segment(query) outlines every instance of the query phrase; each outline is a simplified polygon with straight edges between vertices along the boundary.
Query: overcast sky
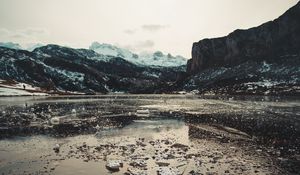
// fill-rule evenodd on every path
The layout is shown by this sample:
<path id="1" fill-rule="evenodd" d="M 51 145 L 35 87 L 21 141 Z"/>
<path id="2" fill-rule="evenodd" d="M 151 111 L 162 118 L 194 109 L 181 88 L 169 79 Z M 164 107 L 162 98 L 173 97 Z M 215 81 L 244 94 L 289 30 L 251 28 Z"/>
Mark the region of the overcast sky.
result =
<path id="1" fill-rule="evenodd" d="M 298 0 L 0 0 L 0 41 L 5 42 L 10 41 L 22 44 L 31 43 L 52 43 L 76 47 L 87 48 L 93 41 L 97 41 L 101 43 L 109 43 L 128 48 L 136 52 L 160 50 L 164 52 L 169 52 L 175 55 L 179 54 L 189 58 L 191 50 L 192 43 L 204 38 L 208 38 L 224 36 L 236 29 L 244 29 L 256 26 L 268 21 L 276 18 L 298 2 Z"/>

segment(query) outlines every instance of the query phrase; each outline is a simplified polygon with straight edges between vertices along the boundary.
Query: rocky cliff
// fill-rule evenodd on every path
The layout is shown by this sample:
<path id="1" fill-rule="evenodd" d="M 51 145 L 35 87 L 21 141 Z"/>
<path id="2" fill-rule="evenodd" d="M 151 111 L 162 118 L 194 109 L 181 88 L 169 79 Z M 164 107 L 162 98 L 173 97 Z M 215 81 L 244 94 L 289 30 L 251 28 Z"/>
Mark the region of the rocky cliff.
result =
<path id="1" fill-rule="evenodd" d="M 179 88 L 182 88 L 187 91 L 194 91 L 202 93 L 235 94 L 252 94 L 261 95 L 265 94 L 276 95 L 293 95 L 300 94 L 300 2 L 277 19 L 247 30 L 237 30 L 231 33 L 227 36 L 213 39 L 205 39 L 193 44 L 192 53 L 192 59 L 189 60 L 187 66 L 187 77 L 184 81 L 177 84 Z"/>
<path id="2" fill-rule="evenodd" d="M 225 37 L 210 39 L 205 39 L 193 44 L 192 53 L 192 59 L 188 61 L 187 72 L 190 74 L 195 74 L 209 68 L 222 67 L 230 67 L 249 61 L 262 61 L 275 62 L 279 60 L 286 59 L 287 56 L 292 56 L 299 55 L 300 51 L 300 1 L 298 4 L 290 9 L 284 14 L 277 19 L 247 30 L 237 30 Z"/>

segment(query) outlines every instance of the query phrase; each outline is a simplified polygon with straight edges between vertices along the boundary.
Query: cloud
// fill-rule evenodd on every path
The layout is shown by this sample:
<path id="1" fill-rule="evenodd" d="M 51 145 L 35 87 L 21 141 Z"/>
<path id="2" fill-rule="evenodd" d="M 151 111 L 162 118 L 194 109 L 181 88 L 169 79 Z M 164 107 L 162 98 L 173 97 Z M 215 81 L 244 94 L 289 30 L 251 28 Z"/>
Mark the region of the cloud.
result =
<path id="1" fill-rule="evenodd" d="M 147 41 L 140 41 L 136 43 L 136 47 L 142 49 L 146 49 L 154 47 L 155 44 L 154 41 L 150 40 L 145 40 Z"/>
<path id="2" fill-rule="evenodd" d="M 124 33 L 131 35 L 135 34 L 136 33 L 136 29 L 126 29 L 128 30 L 124 30 Z"/>
<path id="3" fill-rule="evenodd" d="M 10 33 L 9 30 L 8 30 L 4 28 L 0 28 L 0 34 L 3 35 L 8 35 Z"/>
<path id="4" fill-rule="evenodd" d="M 9 30 L 5 28 L 0 28 L 0 40 L 4 41 L 8 41 L 22 43 L 32 42 L 36 42 L 42 37 L 49 35 L 49 33 L 47 30 L 39 28 L 29 28 L 21 29 Z"/>
<path id="5" fill-rule="evenodd" d="M 148 32 L 155 32 L 165 29 L 169 28 L 169 26 L 167 25 L 151 24 L 147 24 L 149 25 L 143 25 L 142 24 L 141 29 Z M 133 35 L 137 33 L 140 29 L 128 29 L 124 30 L 124 34 L 125 33 L 129 35 Z"/>
<path id="6" fill-rule="evenodd" d="M 155 45 L 155 42 L 151 40 L 147 40 L 143 41 L 139 41 L 135 43 L 130 45 L 122 46 L 118 44 L 115 44 L 119 46 L 127 49 L 134 52 L 138 52 L 151 50 Z"/>
<path id="7" fill-rule="evenodd" d="M 50 33 L 47 31 L 47 30 L 39 28 L 28 28 L 20 31 L 23 33 L 29 35 L 46 35 Z"/>
<path id="8" fill-rule="evenodd" d="M 152 32 L 156 32 L 160 30 L 162 30 L 170 27 L 167 25 L 162 25 L 154 24 L 150 24 L 148 25 L 142 25 L 141 28 L 146 31 Z"/>

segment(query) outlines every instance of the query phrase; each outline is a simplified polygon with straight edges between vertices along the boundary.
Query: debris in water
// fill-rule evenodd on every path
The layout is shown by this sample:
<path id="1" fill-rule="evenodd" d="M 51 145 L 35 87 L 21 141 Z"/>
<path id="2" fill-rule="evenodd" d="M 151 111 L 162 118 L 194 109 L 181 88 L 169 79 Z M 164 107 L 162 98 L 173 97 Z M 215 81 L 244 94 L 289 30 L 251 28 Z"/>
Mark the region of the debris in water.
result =
<path id="1" fill-rule="evenodd" d="M 120 170 L 120 167 L 123 167 L 123 162 L 120 160 L 109 160 L 108 162 L 107 160 L 106 167 L 107 169 L 111 171 L 115 172 Z"/>
<path id="2" fill-rule="evenodd" d="M 159 175 L 181 175 L 180 171 L 176 168 L 166 167 L 160 167 L 157 172 L 158 174 Z"/>
<path id="3" fill-rule="evenodd" d="M 53 149 L 55 152 L 56 153 L 58 153 L 60 150 L 60 145 L 58 144 L 56 144 Z"/>
<path id="4" fill-rule="evenodd" d="M 59 117 L 54 117 L 50 119 L 50 122 L 52 125 L 56 125 L 60 124 L 60 120 Z"/>

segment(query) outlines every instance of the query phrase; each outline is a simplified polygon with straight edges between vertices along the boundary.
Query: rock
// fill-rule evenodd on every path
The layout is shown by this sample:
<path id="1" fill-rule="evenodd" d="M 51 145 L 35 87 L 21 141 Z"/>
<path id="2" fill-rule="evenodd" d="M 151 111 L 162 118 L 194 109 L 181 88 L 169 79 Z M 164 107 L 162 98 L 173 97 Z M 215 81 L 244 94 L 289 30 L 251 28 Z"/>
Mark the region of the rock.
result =
<path id="1" fill-rule="evenodd" d="M 129 171 L 124 174 L 128 173 L 128 175 L 147 175 L 147 172 L 143 170 L 138 170 L 130 168 L 126 169 Z"/>
<path id="2" fill-rule="evenodd" d="M 163 167 L 171 165 L 169 164 L 171 163 L 163 162 L 155 162 L 158 166 Z"/>
<path id="3" fill-rule="evenodd" d="M 250 59 L 280 59 L 280 56 L 288 54 L 299 54 L 300 42 L 300 25 L 299 21 L 300 15 L 300 2 L 295 6 L 293 7 L 280 17 L 274 21 L 268 22 L 257 27 L 246 30 L 236 30 L 227 36 L 213 39 L 205 39 L 193 44 L 192 52 L 192 59 L 189 61 L 187 71 L 190 73 L 194 73 L 208 68 L 222 66 L 237 64 L 247 61 Z"/>
<path id="4" fill-rule="evenodd" d="M 61 145 L 57 144 L 53 147 L 53 150 L 56 152 L 54 153 L 59 153 L 60 149 L 60 146 Z"/>
<path id="5" fill-rule="evenodd" d="M 185 148 L 189 148 L 189 146 L 179 143 L 176 143 L 172 145 L 171 148 L 181 148 L 181 149 Z"/>
<path id="6" fill-rule="evenodd" d="M 108 162 L 107 160 L 106 167 L 109 171 L 111 171 L 115 172 L 120 170 L 120 167 L 123 167 L 123 162 L 120 160 L 109 160 Z"/>
<path id="7" fill-rule="evenodd" d="M 54 117 L 50 119 L 50 123 L 53 125 L 57 125 L 60 124 L 60 118 L 58 117 Z"/>
<path id="8" fill-rule="evenodd" d="M 95 128 L 97 131 L 100 130 L 101 127 L 97 124 L 95 127 Z"/>
<path id="9" fill-rule="evenodd" d="M 181 175 L 180 171 L 176 168 L 166 167 L 160 167 L 157 172 L 158 174 L 159 175 Z"/>
<path id="10" fill-rule="evenodd" d="M 146 167 L 147 165 L 147 163 L 143 160 L 134 160 L 134 161 L 129 163 L 130 166 L 137 167 Z"/>
<path id="11" fill-rule="evenodd" d="M 267 94 L 269 95 L 277 92 L 284 93 L 289 93 L 279 89 L 285 87 L 285 90 L 291 90 L 295 93 L 296 90 L 292 88 L 293 83 L 299 84 L 299 81 L 293 81 L 289 78 L 295 74 L 299 77 L 300 71 L 288 71 L 284 73 L 276 70 L 281 69 L 292 70 L 300 65 L 299 59 L 300 57 L 300 2 L 295 6 L 293 7 L 277 19 L 247 30 L 237 30 L 231 33 L 227 36 L 211 39 L 205 39 L 194 43 L 192 49 L 192 59 L 188 60 L 187 69 L 187 74 L 192 75 L 184 86 L 184 90 L 189 90 L 200 89 L 200 91 L 211 92 L 225 91 L 230 92 L 257 93 L 262 95 Z M 259 82 L 264 82 L 267 78 L 269 82 L 285 82 L 288 86 L 278 86 L 270 84 L 261 86 Z M 253 88 L 257 85 L 261 88 Z M 245 83 L 252 82 L 246 86 Z M 266 89 L 269 86 L 275 87 Z"/>
<path id="12" fill-rule="evenodd" d="M 176 157 L 172 154 L 164 154 L 162 157 L 165 159 L 175 159 Z"/>
<path id="13" fill-rule="evenodd" d="M 144 147 L 147 146 L 144 142 L 140 141 L 137 141 L 136 144 L 138 146 Z"/>
<path id="14" fill-rule="evenodd" d="M 214 172 L 206 172 L 206 175 L 218 175 L 218 173 Z"/>
<path id="15" fill-rule="evenodd" d="M 189 175 L 204 175 L 201 173 L 199 173 L 193 170 L 189 172 Z"/>

